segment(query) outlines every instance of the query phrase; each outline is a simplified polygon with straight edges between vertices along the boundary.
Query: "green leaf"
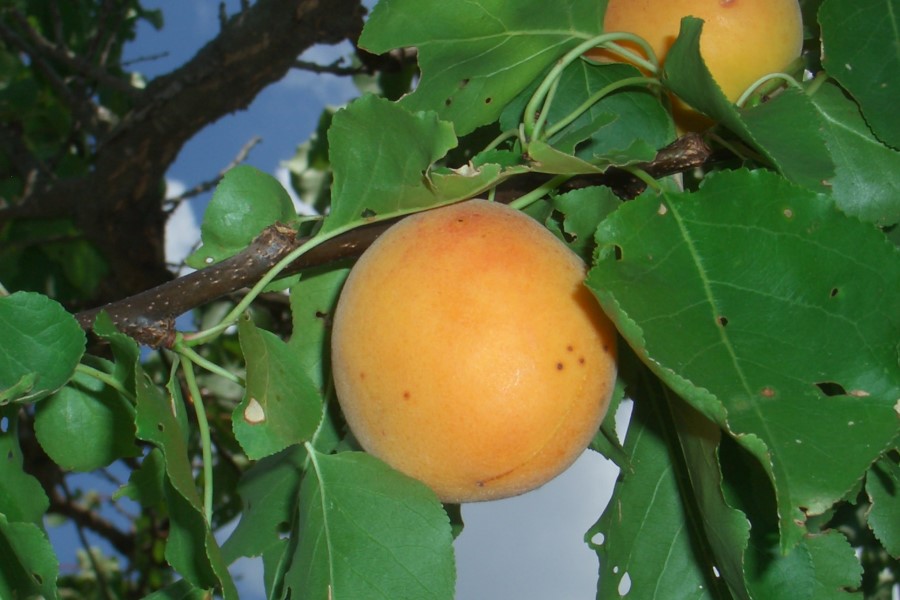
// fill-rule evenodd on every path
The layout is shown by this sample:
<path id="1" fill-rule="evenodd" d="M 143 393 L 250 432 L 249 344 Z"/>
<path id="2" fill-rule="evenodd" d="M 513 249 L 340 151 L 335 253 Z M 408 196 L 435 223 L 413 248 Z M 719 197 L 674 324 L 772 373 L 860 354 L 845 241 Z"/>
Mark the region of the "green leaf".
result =
<path id="1" fill-rule="evenodd" d="M 793 522 L 804 520 L 801 510 L 818 515 L 847 492 L 896 435 L 895 401 L 900 395 L 900 369 L 897 362 L 897 340 L 900 336 L 900 253 L 877 230 L 837 211 L 827 199 L 789 184 L 773 173 L 738 171 L 708 176 L 698 193 L 647 195 L 625 204 L 599 227 L 597 262 L 587 281 L 632 348 L 678 393 L 741 440 L 767 468 L 777 490 L 784 549 L 796 542 L 802 532 Z"/>
<path id="2" fill-rule="evenodd" d="M 727 597 L 722 594 L 723 580 L 712 576 L 716 561 L 705 538 L 710 533 L 732 543 L 732 552 L 740 553 L 745 544 L 747 526 L 725 505 L 718 490 L 718 466 L 715 459 L 716 427 L 683 403 L 668 401 L 660 390 L 638 393 L 625 442 L 625 450 L 632 468 L 620 475 L 609 504 L 598 522 L 585 536 L 590 546 L 599 553 L 600 565 L 597 598 L 631 597 L 644 599 L 659 598 L 699 599 Z M 697 492 L 707 501 L 704 508 L 716 510 L 705 517 L 721 527 L 719 531 L 704 532 L 700 517 L 701 509 L 693 500 Z M 707 477 L 711 485 L 708 489 L 692 490 L 690 477 Z M 697 454 L 684 456 L 681 445 L 686 441 L 705 448 Z M 678 421 L 674 420 L 674 411 L 683 413 Z"/>
<path id="3" fill-rule="evenodd" d="M 900 558 L 900 464 L 897 459 L 897 454 L 895 451 L 893 455 L 889 454 L 883 457 L 873 465 L 867 476 L 865 489 L 872 504 L 868 517 L 868 523 L 874 534 L 891 556 L 895 558 Z"/>
<path id="4" fill-rule="evenodd" d="M 237 598 L 237 593 L 218 546 L 203 515 L 200 498 L 193 476 L 193 472 L 189 459 L 185 433 L 179 420 L 177 402 L 172 401 L 175 397 L 166 397 L 138 367 L 136 379 L 137 412 L 136 421 L 138 438 L 148 441 L 163 452 L 166 473 L 164 493 L 170 517 L 170 532 L 166 546 L 166 560 L 195 587 L 206 589 L 220 586 L 226 600 Z"/>
<path id="5" fill-rule="evenodd" d="M 16 387 L 21 391 L 15 402 L 35 402 L 47 396 L 64 385 L 72 375 L 84 352 L 86 339 L 83 331 L 73 316 L 64 310 L 60 304 L 43 295 L 29 292 L 17 292 L 5 297 L 0 297 L 0 343 L 0 393 L 7 391 L 9 387 Z M 33 385 L 28 385 L 33 375 L 34 379 Z"/>
<path id="6" fill-rule="evenodd" d="M 245 314 L 238 322 L 241 348 L 247 363 L 247 378 L 245 395 L 233 412 L 232 420 L 235 436 L 249 458 L 255 460 L 275 453 L 290 445 L 304 442 L 311 438 L 322 418 L 322 399 L 319 391 L 302 370 L 301 365 L 292 348 L 272 333 L 256 328 L 249 315 Z"/>
<path id="7" fill-rule="evenodd" d="M 299 544 L 291 566 L 285 577 L 285 586 L 296 596 L 319 600 L 354 600 L 359 598 L 393 600 L 453 599 L 455 570 L 449 519 L 433 492 L 424 485 L 393 470 L 370 455 L 353 451 L 328 456 L 313 451 L 312 468 L 304 478 L 300 493 Z"/>
<path id="8" fill-rule="evenodd" d="M 726 98 L 713 79 L 701 56 L 699 47 L 702 21 L 691 16 L 682 20 L 679 36 L 667 54 L 664 69 L 663 80 L 667 87 L 691 106 L 722 124 L 759 152 L 790 181 L 817 191 L 826 191 L 825 183 L 834 173 L 834 167 L 820 130 L 823 126 L 819 115 L 807 96 L 795 88 L 788 88 L 770 100 L 757 106 L 739 110 Z"/>
<path id="9" fill-rule="evenodd" d="M 552 207 L 555 214 L 562 214 L 562 224 L 558 223 L 552 215 L 546 222 L 547 227 L 568 245 L 570 249 L 580 256 L 586 263 L 590 263 L 595 245 L 594 234 L 599 223 L 620 206 L 621 202 L 609 188 L 601 186 L 590 186 L 565 193 L 552 198 Z"/>
<path id="10" fill-rule="evenodd" d="M 411 111 L 437 109 L 441 118 L 452 121 L 459 135 L 464 135 L 497 119 L 506 104 L 565 53 L 581 43 L 600 34 L 606 2 L 557 3 L 550 11 L 543 0 L 523 0 L 513 3 L 502 0 L 473 0 L 462 5 L 434 0 L 384 0 L 376 5 L 360 37 L 360 45 L 375 53 L 383 53 L 397 47 L 417 47 L 421 78 L 414 92 L 400 101 Z"/>
<path id="11" fill-rule="evenodd" d="M 111 373 L 128 390 L 134 390 L 135 384 L 135 368 L 140 358 L 140 349 L 135 340 L 117 330 L 112 320 L 106 312 L 101 312 L 97 317 L 94 323 L 94 332 L 109 344 L 113 356 L 115 360 L 113 369 Z"/>
<path id="12" fill-rule="evenodd" d="M 852 546 L 841 532 L 834 530 L 809 536 L 803 541 L 808 548 L 816 576 L 811 585 L 812 596 L 816 600 L 847 600 L 852 597 L 858 598 L 860 594 L 849 591 L 860 588 L 863 571 Z"/>
<path id="13" fill-rule="evenodd" d="M 675 134 L 673 125 L 657 94 L 647 87 L 637 85 L 620 89 L 604 96 L 579 117 L 550 137 L 549 142 L 557 149 L 577 156 L 593 164 L 612 164 L 621 165 L 654 159 L 657 150 L 671 142 Z M 629 65 L 596 65 L 580 60 L 568 66 L 562 73 L 547 118 L 547 132 L 555 130 L 557 124 L 577 110 L 580 105 L 599 93 L 625 79 L 640 76 L 640 71 Z M 629 158 L 623 161 L 623 155 Z"/>
<path id="14" fill-rule="evenodd" d="M 900 149 L 900 120 L 896 119 L 897 92 L 900 87 L 900 13 L 894 0 L 826 0 L 819 10 L 823 56 L 823 65 L 829 74 L 851 93 L 858 102 L 868 124 L 881 140 L 896 149 Z"/>
<path id="15" fill-rule="evenodd" d="M 135 444 L 134 409 L 126 398 L 94 377 L 77 372 L 69 383 L 37 406 L 34 425 L 37 438 L 42 447 L 51 459 L 66 470 L 89 471 L 109 465 L 120 458 L 137 456 L 140 452 Z M 88 439 L 91 443 L 73 444 L 76 439 Z"/>
<path id="16" fill-rule="evenodd" d="M 290 223 L 296 219 L 296 213 L 289 195 L 277 179 L 249 165 L 240 165 L 228 171 L 218 185 L 205 212 L 201 229 L 202 246 L 184 261 L 191 267 L 199 269 L 234 255 L 246 248 L 265 228 L 276 223 Z"/>
<path id="17" fill-rule="evenodd" d="M 900 153 L 887 147 L 874 137 L 862 117 L 856 104 L 847 98 L 837 86 L 826 82 L 811 98 L 825 125 L 824 136 L 835 163 L 836 173 L 830 180 L 832 195 L 838 207 L 849 214 L 882 227 L 900 222 Z"/>
<path id="18" fill-rule="evenodd" d="M 155 507 L 162 502 L 164 495 L 165 471 L 165 461 L 162 452 L 157 448 L 153 448 L 143 459 L 139 467 L 131 471 L 128 482 L 113 494 L 113 501 L 124 496 L 133 500 L 145 508 Z"/>
<path id="19" fill-rule="evenodd" d="M 294 333 L 288 343 L 290 349 L 297 362 L 302 366 L 301 371 L 318 390 L 323 391 L 329 371 L 324 363 L 329 355 L 328 346 L 328 337 L 330 330 L 331 314 L 349 269 L 331 267 L 320 271 L 311 270 L 305 271 L 299 283 L 291 288 L 292 329 Z"/>
<path id="20" fill-rule="evenodd" d="M 23 470 L 23 456 L 19 444 L 18 424 L 19 406 L 0 406 L 0 457 L 4 457 L 0 462 L 0 512 L 12 522 L 24 522 L 40 525 L 49 506 L 49 501 L 41 485 L 37 479 Z"/>
<path id="21" fill-rule="evenodd" d="M 331 160 L 333 167 L 332 204 L 331 211 L 321 230 L 327 232 L 352 224 L 398 215 L 439 204 L 467 198 L 483 189 L 496 178 L 498 171 L 481 169 L 475 176 L 458 175 L 439 187 L 432 183 L 429 170 L 433 162 L 442 157 L 458 143 L 452 125 L 431 112 L 413 114 L 395 103 L 373 96 L 363 96 L 335 114 L 328 135 Z"/>
<path id="22" fill-rule="evenodd" d="M 59 570 L 58 560 L 44 531 L 32 523 L 24 523 L 10 522 L 5 515 L 0 512 L 0 554 L 3 558 L 0 562 L 0 598 L 31 598 L 38 597 L 50 600 L 58 598 L 56 583 Z"/>
<path id="23" fill-rule="evenodd" d="M 194 587 L 188 582 L 182 579 L 167 586 L 163 589 L 146 596 L 143 600 L 209 600 L 210 596 L 208 590 L 199 589 Z"/>
<path id="24" fill-rule="evenodd" d="M 297 508 L 298 495 L 307 451 L 301 446 L 292 446 L 279 453 L 262 459 L 251 467 L 242 475 L 238 488 L 245 509 L 237 526 L 222 548 L 227 563 L 231 563 L 239 557 L 261 556 L 268 549 L 282 545 L 284 534 L 289 531 L 294 520 Z"/>

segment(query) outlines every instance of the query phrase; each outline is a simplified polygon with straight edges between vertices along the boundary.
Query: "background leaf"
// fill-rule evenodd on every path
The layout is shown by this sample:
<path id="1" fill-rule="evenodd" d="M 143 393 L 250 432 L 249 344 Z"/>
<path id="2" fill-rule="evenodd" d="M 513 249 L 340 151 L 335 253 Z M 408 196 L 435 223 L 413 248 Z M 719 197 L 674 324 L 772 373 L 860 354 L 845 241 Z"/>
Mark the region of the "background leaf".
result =
<path id="1" fill-rule="evenodd" d="M 19 406 L 11 406 L 0 406 L 0 457 L 5 457 L 0 462 L 0 512 L 11 522 L 24 522 L 42 526 L 43 518 L 49 506 L 49 501 L 38 480 L 23 470 L 23 456 L 19 444 L 18 430 Z"/>
<path id="2" fill-rule="evenodd" d="M 688 470 L 712 468 L 715 475 L 715 438 L 706 440 L 707 461 L 687 464 L 681 449 L 681 438 L 694 435 L 682 426 L 692 419 L 702 428 L 703 417 L 685 405 L 670 407 L 662 391 L 656 386 L 637 391 L 634 409 L 624 445 L 632 469 L 621 473 L 611 500 L 599 521 L 586 535 L 590 545 L 599 553 L 600 565 L 597 598 L 633 597 L 642 599 L 691 598 L 727 598 L 723 580 L 714 577 L 713 568 L 716 562 L 704 532 L 699 507 L 695 502 Z M 724 538 L 737 533 L 731 540 L 734 552 L 740 553 L 743 546 L 740 529 L 732 530 L 722 520 L 722 531 L 714 532 Z M 690 415 L 676 425 L 671 411 L 690 411 Z M 719 496 L 718 505 L 728 511 Z M 694 442 L 704 443 L 701 437 Z"/>
<path id="3" fill-rule="evenodd" d="M 109 465 L 120 457 L 140 455 L 139 449 L 135 444 L 134 409 L 120 393 L 95 378 L 78 372 L 69 383 L 37 406 L 34 427 L 39 442 L 50 458 L 65 469 L 84 471 L 89 471 Z M 73 439 L 89 439 L 91 443 L 71 444 Z"/>
<path id="4" fill-rule="evenodd" d="M 308 379 L 324 394 L 324 387 L 330 371 L 326 362 L 330 354 L 328 336 L 330 332 L 331 314 L 349 269 L 331 267 L 325 270 L 305 272 L 299 283 L 291 288 L 291 301 L 292 329 L 295 333 L 287 343 Z"/>
<path id="5" fill-rule="evenodd" d="M 136 379 L 137 412 L 136 421 L 138 438 L 150 442 L 162 451 L 165 464 L 164 494 L 170 518 L 170 531 L 166 546 L 165 560 L 194 586 L 203 589 L 221 587 L 226 600 L 237 599 L 237 592 L 208 524 L 203 516 L 200 497 L 194 480 L 185 436 L 176 411 L 182 411 L 178 404 L 165 396 L 138 367 Z"/>
<path id="6" fill-rule="evenodd" d="M 286 587 L 306 598 L 318 600 L 352 600 L 363 598 L 374 600 L 402 600 L 453 599 L 455 570 L 449 519 L 432 491 L 422 484 L 391 469 L 370 455 L 353 451 L 326 456 L 315 451 L 312 469 L 306 474 L 300 491 L 299 546 L 285 580 Z"/>
<path id="7" fill-rule="evenodd" d="M 201 231 L 202 246 L 188 257 L 185 262 L 191 267 L 199 269 L 229 257 L 241 251 L 268 226 L 277 223 L 290 223 L 296 219 L 296 213 L 289 195 L 277 179 L 249 165 L 238 165 L 227 172 L 218 185 L 205 211 Z"/>
<path id="8" fill-rule="evenodd" d="M 708 177 L 698 193 L 646 195 L 624 205 L 598 229 L 598 260 L 587 281 L 623 335 L 654 371 L 699 409 L 735 434 L 770 470 L 776 488 L 786 549 L 802 535 L 794 520 L 803 521 L 802 509 L 814 514 L 824 511 L 851 488 L 897 433 L 894 407 L 900 388 L 896 341 L 900 336 L 900 255 L 880 232 L 835 210 L 827 199 L 790 185 L 773 173 L 737 171 Z"/>
<path id="9" fill-rule="evenodd" d="M 412 46 L 417 48 L 421 78 L 414 92 L 400 101 L 410 110 L 438 110 L 440 118 L 452 121 L 458 135 L 465 135 L 480 126 L 496 121 L 505 105 L 558 58 L 580 43 L 600 34 L 606 1 L 557 3 L 550 10 L 544 0 L 522 0 L 512 3 L 501 0 L 474 0 L 461 4 L 430 0 L 383 0 L 375 6 L 360 39 L 360 45 L 375 53 L 383 53 L 395 48 Z"/>
<path id="10" fill-rule="evenodd" d="M 900 464 L 896 450 L 875 463 L 867 476 L 865 489 L 871 501 L 872 505 L 868 518 L 869 525 L 875 535 L 890 555 L 896 558 L 900 558 Z"/>
<path id="11" fill-rule="evenodd" d="M 900 222 L 900 153 L 887 147 L 874 137 L 862 117 L 856 104 L 845 96 L 843 91 L 833 84 L 825 82 L 811 98 L 825 125 L 823 132 L 837 171 L 830 180 L 832 197 L 837 205 L 846 213 L 881 226 L 887 226 Z"/>
<path id="12" fill-rule="evenodd" d="M 23 377 L 36 374 L 32 385 L 26 390 L 22 389 L 15 400 L 21 402 L 36 402 L 63 386 L 72 375 L 83 354 L 85 346 L 85 335 L 77 321 L 56 302 L 43 295 L 29 292 L 17 292 L 5 297 L 0 297 L 0 344 L 0 392 L 19 383 Z"/>
<path id="13" fill-rule="evenodd" d="M 9 522 L 4 514 L 0 513 L 0 555 L 3 559 L 0 563 L 0 597 L 13 599 L 39 597 L 51 600 L 58 597 L 56 584 L 59 568 L 58 561 L 45 532 L 33 523 Z"/>
<path id="14" fill-rule="evenodd" d="M 822 3 L 819 13 L 823 53 L 823 65 L 828 73 L 850 92 L 858 102 L 868 124 L 881 140 L 896 149 L 900 149 L 900 121 L 896 117 L 897 91 L 900 87 L 900 15 L 895 0 L 828 0 Z"/>
<path id="15" fill-rule="evenodd" d="M 319 391 L 305 375 L 292 348 L 272 333 L 257 328 L 247 313 L 238 322 L 241 347 L 247 362 L 246 389 L 244 397 L 234 410 L 232 420 L 235 436 L 249 458 L 255 460 L 279 451 L 292 444 L 302 443 L 311 437 L 322 418 L 322 399 Z"/>

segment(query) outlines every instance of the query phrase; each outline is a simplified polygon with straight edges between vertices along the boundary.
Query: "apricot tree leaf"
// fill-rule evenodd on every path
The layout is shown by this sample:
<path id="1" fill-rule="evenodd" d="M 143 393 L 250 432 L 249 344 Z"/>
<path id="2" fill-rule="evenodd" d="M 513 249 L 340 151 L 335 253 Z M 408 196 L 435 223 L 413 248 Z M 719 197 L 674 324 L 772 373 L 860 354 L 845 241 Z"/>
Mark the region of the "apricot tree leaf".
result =
<path id="1" fill-rule="evenodd" d="M 736 592 L 743 588 L 742 559 L 749 527 L 743 516 L 726 505 L 719 486 L 718 464 L 715 456 L 718 427 L 676 397 L 670 398 L 657 386 L 644 386 L 638 391 L 624 446 L 630 467 L 619 478 L 611 500 L 599 521 L 585 536 L 589 544 L 599 555 L 601 568 L 598 585 L 598 598 L 626 597 L 647 598 L 711 598 L 730 597 L 722 591 L 727 580 Z M 714 567 L 722 573 L 722 579 L 714 576 Z M 710 544 L 709 537 L 714 537 L 716 546 Z"/>
<path id="2" fill-rule="evenodd" d="M 49 501 L 39 481 L 33 476 L 23 470 L 24 459 L 19 443 L 18 419 L 20 407 L 14 406 L 0 406 L 0 454 L 3 458 L 0 462 L 0 513 L 13 522 L 24 522 L 40 525 L 49 506 Z"/>
<path id="3" fill-rule="evenodd" d="M 240 252 L 267 227 L 277 222 L 290 223 L 296 219 L 296 212 L 290 197 L 279 181 L 270 175 L 248 165 L 238 165 L 228 171 L 217 186 L 212 198 L 204 213 L 201 229 L 202 245 L 184 261 L 190 266 L 199 269 L 222 260 Z"/>
<path id="4" fill-rule="evenodd" d="M 450 3 L 439 0 L 385 0 L 376 4 L 360 38 L 360 45 L 377 54 L 401 47 L 417 47 L 421 79 L 414 92 L 401 100 L 402 105 L 413 111 L 438 108 L 440 118 L 453 122 L 458 135 L 465 135 L 478 127 L 496 121 L 507 103 L 557 59 L 580 43 L 601 34 L 606 1 L 556 3 L 550 10 L 544 0 L 522 0 L 512 3 L 505 0 L 472 0 L 464 4 Z"/>
<path id="5" fill-rule="evenodd" d="M 433 112 L 412 113 L 401 106 L 369 94 L 358 99 L 334 115 L 328 134 L 330 158 L 333 169 L 332 200 L 331 210 L 322 227 L 322 232 L 329 232 L 345 226 L 403 214 L 419 209 L 470 197 L 498 180 L 500 169 L 486 164 L 472 172 L 452 173 L 432 178 L 431 165 L 458 144 L 452 124 L 442 120 Z"/>
<path id="6" fill-rule="evenodd" d="M 881 226 L 887 226 L 900 222 L 900 152 L 890 149 L 873 136 L 854 102 L 847 98 L 837 86 L 826 82 L 811 98 L 825 125 L 823 132 L 836 166 L 835 176 L 830 180 L 832 195 L 836 204 L 846 213 Z"/>
<path id="7" fill-rule="evenodd" d="M 59 572 L 58 561 L 46 533 L 33 523 L 11 522 L 0 511 L 0 555 L 3 559 L 0 563 L 0 598 L 31 598 L 38 597 L 50 600 L 58 598 L 56 583 Z"/>
<path id="8" fill-rule="evenodd" d="M 823 52 L 823 65 L 828 73 L 850 92 L 859 104 L 866 121 L 879 139 L 896 149 L 900 149 L 900 121 L 895 116 L 897 91 L 900 87 L 900 14 L 894 0 L 825 0 L 819 11 Z"/>
<path id="9" fill-rule="evenodd" d="M 284 542 L 283 536 L 289 529 L 297 508 L 297 501 L 300 484 L 304 469 L 304 461 L 307 455 L 303 446 L 293 445 L 276 454 L 261 459 L 244 472 L 237 487 L 245 507 L 240 520 L 234 531 L 221 548 L 226 562 L 230 563 L 242 556 L 260 556 L 267 550 Z"/>
<path id="10" fill-rule="evenodd" d="M 84 352 L 86 340 L 85 335 L 75 318 L 57 302 L 41 294 L 30 292 L 17 292 L 5 297 L 0 297 L 0 392 L 4 399 L 1 405 L 13 400 L 17 402 L 35 402 L 47 396 L 64 385 L 72 375 Z M 8 388 L 15 388 L 15 394 Z"/>
<path id="11" fill-rule="evenodd" d="M 279 451 L 292 444 L 302 443 L 310 438 L 315 431 L 322 417 L 322 399 L 319 391 L 306 375 L 298 359 L 290 346 L 270 332 L 257 328 L 246 313 L 239 321 L 238 326 L 241 347 L 247 362 L 246 389 L 244 396 L 233 412 L 232 420 L 235 436 L 249 458 L 255 460 Z"/>
<path id="12" fill-rule="evenodd" d="M 725 96 L 713 79 L 701 56 L 699 47 L 702 21 L 691 16 L 682 20 L 679 36 L 667 54 L 663 74 L 663 83 L 691 106 L 713 118 L 761 153 L 789 180 L 816 191 L 826 191 L 825 183 L 834 173 L 834 167 L 820 130 L 823 126 L 819 115 L 806 95 L 794 88 L 786 89 L 769 101 L 753 107 L 738 110 Z"/>
<path id="13" fill-rule="evenodd" d="M 331 313 L 348 272 L 347 268 L 332 268 L 322 270 L 309 270 L 305 272 L 299 282 L 291 288 L 291 309 L 293 334 L 288 344 L 302 371 L 314 386 L 322 392 L 328 374 L 327 365 L 323 364 L 330 354 L 328 335 L 330 331 Z"/>
<path id="14" fill-rule="evenodd" d="M 152 444 L 163 453 L 165 468 L 163 490 L 170 521 L 170 529 L 165 552 L 166 560 L 187 580 L 196 587 L 204 589 L 220 587 L 225 600 L 237 599 L 237 591 L 201 508 L 202 504 L 188 456 L 187 441 L 179 413 L 183 413 L 180 399 L 172 395 L 167 396 L 153 384 L 141 368 L 137 366 L 136 379 L 136 415 L 137 437 Z"/>
<path id="15" fill-rule="evenodd" d="M 34 427 L 37 438 L 43 449 L 54 462 L 66 469 L 86 472 L 106 466 L 123 457 L 132 457 L 140 455 L 140 450 L 134 443 L 134 409 L 120 393 L 98 380 L 80 372 L 75 374 L 69 383 L 37 406 Z M 90 443 L 72 444 L 72 439 L 88 439 Z"/>
<path id="16" fill-rule="evenodd" d="M 587 280 L 629 344 L 673 389 L 737 437 L 767 468 L 777 491 L 783 547 L 790 547 L 801 536 L 802 510 L 816 515 L 845 494 L 897 434 L 895 403 L 900 394 L 897 342 L 900 332 L 900 253 L 880 231 L 838 212 L 826 196 L 813 194 L 765 171 L 735 171 L 710 176 L 696 193 L 647 194 L 622 206 L 597 229 L 598 259 Z"/>
<path id="17" fill-rule="evenodd" d="M 299 543 L 285 578 L 285 587 L 297 595 L 316 600 L 354 600 L 360 598 L 376 600 L 451 600 L 454 596 L 455 572 L 450 522 L 435 494 L 423 484 L 394 470 L 370 455 L 358 452 L 349 452 L 327 455 L 313 451 L 311 468 L 307 472 L 300 489 Z"/>
<path id="18" fill-rule="evenodd" d="M 900 467 L 896 453 L 883 457 L 873 465 L 867 477 L 865 488 L 872 504 L 868 517 L 868 523 L 875 535 L 889 553 L 895 558 L 900 558 Z"/>

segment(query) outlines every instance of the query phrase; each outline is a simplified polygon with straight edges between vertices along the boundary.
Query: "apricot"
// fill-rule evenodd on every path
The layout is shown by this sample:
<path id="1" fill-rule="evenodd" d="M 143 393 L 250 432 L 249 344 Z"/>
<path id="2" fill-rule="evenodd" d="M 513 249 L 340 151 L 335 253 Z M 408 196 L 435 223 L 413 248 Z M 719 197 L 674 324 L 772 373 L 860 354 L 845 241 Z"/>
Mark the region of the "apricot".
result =
<path id="1" fill-rule="evenodd" d="M 681 19 L 686 16 L 693 16 L 704 20 L 700 43 L 700 52 L 714 79 L 728 98 L 733 102 L 754 82 L 766 74 L 782 70 L 800 55 L 803 38 L 801 9 L 797 0 L 609 0 L 604 19 L 604 32 L 632 32 L 648 42 L 662 63 L 679 32 Z M 585 54 L 596 60 L 623 60 L 605 50 L 596 49 Z M 643 51 L 635 44 L 624 42 L 625 46 L 646 57 Z"/>
<path id="2" fill-rule="evenodd" d="M 615 330 L 584 283 L 585 264 L 537 221 L 506 205 L 480 200 L 471 200 L 409 216 L 390 228 L 366 250 L 349 274 L 334 314 L 332 340 L 332 371 L 338 399 L 349 426 L 362 447 L 398 470 L 429 485 L 443 502 L 471 502 L 518 495 L 542 485 L 569 467 L 589 443 L 606 413 L 616 377 Z"/>

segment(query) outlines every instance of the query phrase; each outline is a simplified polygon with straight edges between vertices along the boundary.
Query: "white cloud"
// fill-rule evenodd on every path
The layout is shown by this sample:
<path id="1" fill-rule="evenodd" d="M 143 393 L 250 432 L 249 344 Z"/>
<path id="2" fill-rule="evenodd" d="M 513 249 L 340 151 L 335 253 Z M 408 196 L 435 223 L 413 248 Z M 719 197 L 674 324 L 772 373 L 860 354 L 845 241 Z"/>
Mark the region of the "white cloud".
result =
<path id="1" fill-rule="evenodd" d="M 193 208 L 190 202 L 186 201 L 180 203 L 166 224 L 165 253 L 167 262 L 171 264 L 180 264 L 198 242 L 200 235 L 199 224 Z M 166 198 L 175 198 L 185 191 L 185 186 L 182 182 L 174 180 L 166 180 Z"/>

